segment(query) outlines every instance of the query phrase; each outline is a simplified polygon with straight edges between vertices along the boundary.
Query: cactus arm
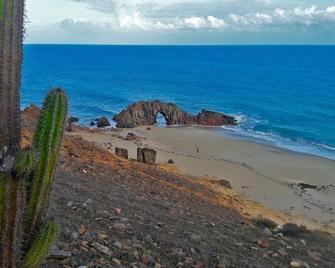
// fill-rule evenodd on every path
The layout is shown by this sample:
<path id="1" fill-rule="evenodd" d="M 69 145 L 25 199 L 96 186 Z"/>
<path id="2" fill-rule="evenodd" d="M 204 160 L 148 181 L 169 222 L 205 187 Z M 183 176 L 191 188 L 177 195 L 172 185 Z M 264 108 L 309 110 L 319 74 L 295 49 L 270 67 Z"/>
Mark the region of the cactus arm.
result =
<path id="1" fill-rule="evenodd" d="M 40 233 L 30 249 L 24 259 L 24 267 L 27 268 L 35 268 L 39 267 L 46 257 L 50 248 L 53 244 L 54 243 L 59 229 L 58 225 L 52 222 L 49 222 Z"/>
<path id="2" fill-rule="evenodd" d="M 45 101 L 44 104 L 36 131 L 33 145 L 39 156 L 36 175 L 34 178 L 31 196 L 28 207 L 28 216 L 27 225 L 28 231 L 33 229 L 40 219 L 47 204 L 48 196 L 53 179 L 53 175 L 63 134 L 67 113 L 67 98 L 63 91 L 59 89 L 57 89 L 50 92 Z"/>
<path id="3" fill-rule="evenodd" d="M 8 177 L 7 182 L 7 186 L 5 199 L 4 218 L 3 227 L 4 225 L 4 230 L 1 243 L 2 247 L 1 257 L 2 267 L 19 267 L 20 257 L 20 248 L 22 243 L 21 238 L 21 226 L 23 213 L 25 202 L 25 194 L 24 181 L 17 177 Z"/>

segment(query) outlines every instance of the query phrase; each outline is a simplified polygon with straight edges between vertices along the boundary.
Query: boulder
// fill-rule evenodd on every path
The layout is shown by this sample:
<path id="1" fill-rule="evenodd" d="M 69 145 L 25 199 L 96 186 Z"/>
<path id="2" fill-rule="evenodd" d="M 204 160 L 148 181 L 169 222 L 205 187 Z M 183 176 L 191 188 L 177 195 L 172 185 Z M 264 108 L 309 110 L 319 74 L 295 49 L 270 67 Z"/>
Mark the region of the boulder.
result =
<path id="1" fill-rule="evenodd" d="M 173 159 L 169 159 L 168 162 L 168 164 L 174 164 L 174 160 Z"/>
<path id="2" fill-rule="evenodd" d="M 137 151 L 137 161 L 143 163 L 151 165 L 154 165 L 156 162 L 157 152 L 154 150 L 146 148 L 138 148 Z"/>
<path id="3" fill-rule="evenodd" d="M 76 117 L 70 116 L 72 117 L 69 117 L 67 121 L 69 123 L 67 124 L 78 123 L 79 121 L 80 120 Z"/>
<path id="4" fill-rule="evenodd" d="M 128 159 L 128 150 L 123 148 L 116 147 L 115 149 L 115 153 L 116 155 L 126 159 Z"/>
<path id="5" fill-rule="evenodd" d="M 110 122 L 109 121 L 106 117 L 101 117 L 97 122 L 97 127 L 101 128 L 111 126 Z"/>
<path id="6" fill-rule="evenodd" d="M 162 102 L 155 100 L 157 101 L 142 101 L 135 103 L 131 105 L 125 110 L 118 114 L 113 118 L 117 123 L 117 127 L 124 128 L 131 128 L 139 126 L 151 125 L 155 124 L 158 113 L 161 113 L 165 118 L 167 125 L 172 125 L 193 124 L 213 126 L 230 125 L 237 125 L 235 118 L 224 114 L 210 111 L 206 110 L 202 110 L 198 115 L 193 115 L 182 110 L 176 105 L 172 103 L 166 103 Z"/>

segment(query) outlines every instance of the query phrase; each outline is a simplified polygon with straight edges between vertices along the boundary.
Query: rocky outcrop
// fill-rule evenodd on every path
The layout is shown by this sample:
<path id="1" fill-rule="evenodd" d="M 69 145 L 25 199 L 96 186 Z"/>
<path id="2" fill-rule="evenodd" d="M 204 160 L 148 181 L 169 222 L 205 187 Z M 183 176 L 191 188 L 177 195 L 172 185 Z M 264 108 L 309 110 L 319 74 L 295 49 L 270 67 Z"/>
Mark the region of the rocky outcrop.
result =
<path id="1" fill-rule="evenodd" d="M 124 128 L 129 128 L 146 125 L 151 125 L 155 124 L 158 113 L 161 113 L 165 118 L 168 125 L 172 125 L 193 124 L 213 126 L 230 125 L 236 125 L 236 121 L 235 118 L 224 114 L 210 111 L 206 110 L 202 110 L 198 115 L 193 115 L 182 110 L 176 105 L 172 103 L 166 103 L 158 101 L 141 101 L 131 105 L 113 118 L 113 120 L 117 122 L 117 127 Z"/>
<path id="2" fill-rule="evenodd" d="M 137 151 L 137 161 L 143 163 L 151 165 L 154 165 L 156 162 L 157 152 L 154 150 L 146 148 L 138 148 Z"/>
<path id="3" fill-rule="evenodd" d="M 106 117 L 101 117 L 97 122 L 97 127 L 100 128 L 112 126 L 111 125 L 109 121 Z"/>

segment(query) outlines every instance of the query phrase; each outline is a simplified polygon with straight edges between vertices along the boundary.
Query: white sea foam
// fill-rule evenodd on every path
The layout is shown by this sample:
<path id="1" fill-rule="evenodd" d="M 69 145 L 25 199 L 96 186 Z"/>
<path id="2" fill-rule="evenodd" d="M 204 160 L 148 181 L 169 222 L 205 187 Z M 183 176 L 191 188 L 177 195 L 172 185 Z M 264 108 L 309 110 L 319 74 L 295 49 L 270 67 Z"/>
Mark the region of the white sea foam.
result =
<path id="1" fill-rule="evenodd" d="M 331 146 L 319 143 L 309 142 L 303 139 L 295 140 L 290 139 L 282 137 L 276 133 L 270 132 L 266 132 L 258 131 L 254 130 L 255 126 L 268 123 L 264 120 L 256 118 L 251 118 L 241 114 L 237 114 L 239 115 L 234 115 L 239 123 L 239 126 L 222 126 L 219 131 L 222 135 L 256 142 L 268 145 L 274 146 L 296 152 L 313 155 L 335 160 L 335 148 Z"/>

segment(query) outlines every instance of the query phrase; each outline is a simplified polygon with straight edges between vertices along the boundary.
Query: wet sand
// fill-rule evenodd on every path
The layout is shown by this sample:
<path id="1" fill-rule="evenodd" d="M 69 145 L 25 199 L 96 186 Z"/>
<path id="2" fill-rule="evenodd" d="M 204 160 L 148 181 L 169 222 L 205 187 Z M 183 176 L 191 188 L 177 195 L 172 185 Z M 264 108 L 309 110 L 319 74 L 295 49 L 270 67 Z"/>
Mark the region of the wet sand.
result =
<path id="1" fill-rule="evenodd" d="M 80 135 L 85 139 L 93 141 L 113 151 L 116 146 L 129 149 L 129 157 L 136 159 L 136 150 L 140 146 L 156 149 L 158 153 L 157 159 L 159 163 L 167 163 L 169 159 L 173 159 L 175 165 L 180 171 L 194 176 L 228 180 L 236 192 L 271 209 L 281 212 L 288 216 L 295 215 L 313 221 L 315 225 L 335 227 L 335 161 L 289 151 L 248 141 L 224 137 L 209 129 L 190 126 L 186 127 L 177 127 L 159 128 L 152 125 L 148 131 L 146 127 L 141 127 L 134 129 L 126 129 L 113 132 L 107 130 L 94 132 L 82 130 L 73 133 L 73 135 Z M 136 141 L 127 141 L 121 137 L 126 137 L 128 132 L 132 132 L 142 139 Z"/>

